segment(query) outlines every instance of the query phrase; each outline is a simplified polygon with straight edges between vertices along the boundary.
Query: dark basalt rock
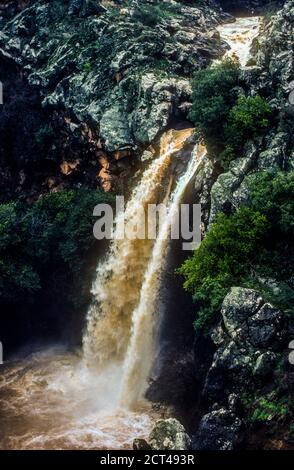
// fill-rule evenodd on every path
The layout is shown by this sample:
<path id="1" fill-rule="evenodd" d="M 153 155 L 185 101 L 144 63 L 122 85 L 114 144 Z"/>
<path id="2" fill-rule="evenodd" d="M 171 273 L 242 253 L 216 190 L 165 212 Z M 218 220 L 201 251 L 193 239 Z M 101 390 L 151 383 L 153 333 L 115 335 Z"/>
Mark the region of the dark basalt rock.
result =
<path id="1" fill-rule="evenodd" d="M 85 123 L 95 132 L 99 131 L 99 136 L 105 149 L 110 153 L 125 147 L 135 150 L 140 145 L 147 145 L 164 129 L 175 115 L 189 109 L 191 90 L 189 79 L 194 71 L 206 65 L 224 53 L 214 28 L 225 15 L 210 2 L 201 7 L 177 3 L 181 15 L 167 15 L 162 19 L 158 17 L 155 24 L 150 25 L 140 9 L 151 4 L 147 0 L 116 3 L 115 7 L 105 7 L 100 2 L 91 0 L 75 0 L 61 3 L 37 1 L 5 25 L 0 34 L 0 56 L 18 64 L 24 71 L 30 85 L 38 89 L 42 98 L 42 106 L 49 110 L 66 110 L 75 124 Z M 165 8 L 164 1 L 161 8 Z"/>
<path id="2" fill-rule="evenodd" d="M 242 421 L 231 411 L 225 408 L 219 408 L 221 409 L 214 410 L 204 416 L 201 421 L 197 435 L 193 438 L 192 445 L 193 450 L 234 450 L 240 442 L 240 438 L 242 429 Z"/>
<path id="3" fill-rule="evenodd" d="M 137 439 L 134 440 L 133 445 L 133 449 L 136 450 L 151 450 L 151 448 L 149 444 L 148 444 L 146 440 L 137 438 Z"/>
<path id="4" fill-rule="evenodd" d="M 271 372 L 276 361 L 276 357 L 273 351 L 283 347 L 284 329 L 284 315 L 278 310 L 264 301 L 257 291 L 236 287 L 231 290 L 224 300 L 222 308 L 222 321 L 212 333 L 212 338 L 218 348 L 214 355 L 212 363 L 207 374 L 202 396 L 210 403 L 217 402 L 226 403 L 229 395 L 233 392 L 242 393 L 246 387 L 254 386 L 256 376 L 265 377 Z"/>
<path id="5" fill-rule="evenodd" d="M 71 0 L 68 9 L 68 14 L 71 15 L 78 15 L 82 17 L 86 17 L 88 16 L 100 14 L 105 12 L 107 10 L 106 9 L 99 1 L 95 0 Z"/>
<path id="6" fill-rule="evenodd" d="M 72 0 L 48 2 L 36 1 L 8 2 L 5 8 L 0 7 L 8 15 L 0 19 L 0 62 L 14 68 L 15 72 L 38 99 L 38 106 L 46 117 L 40 125 L 41 132 L 49 127 L 55 132 L 51 148 L 38 150 L 40 157 L 47 153 L 57 154 L 57 171 L 50 173 L 50 184 L 55 181 L 54 188 L 62 184 L 70 185 L 88 183 L 108 191 L 124 192 L 129 178 L 138 162 L 138 157 L 148 145 L 156 140 L 164 129 L 176 120 L 186 120 L 191 106 L 191 88 L 190 79 L 194 71 L 211 63 L 214 58 L 222 57 L 224 51 L 215 27 L 219 22 L 230 18 L 213 2 L 206 0 L 200 6 L 178 2 L 173 3 L 179 14 L 150 16 L 152 21 L 142 13 L 154 3 L 149 0 L 116 1 L 103 3 L 95 0 Z M 81 162 L 74 171 L 65 175 L 58 172 L 59 165 L 72 160 Z M 38 186 L 36 192 L 48 189 L 47 173 Z M 116 160 L 118 155 L 127 154 L 125 166 Z M 170 2 L 155 2 L 163 9 L 170 6 Z M 100 165 L 101 150 L 105 154 L 104 165 Z M 6 87 L 6 103 L 13 98 L 7 95 L 10 90 Z M 31 152 L 26 152 L 25 158 L 29 160 Z M 14 87 L 13 93 L 18 94 L 18 88 Z M 18 129 L 18 134 L 22 135 L 22 129 Z"/>
<path id="7" fill-rule="evenodd" d="M 248 319 L 248 334 L 250 342 L 254 347 L 263 349 L 269 347 L 269 348 L 274 346 L 274 342 L 278 344 L 283 332 L 282 330 L 283 324 L 283 316 L 281 312 L 274 308 L 269 304 L 264 304 L 260 310 L 254 315 Z"/>
<path id="8" fill-rule="evenodd" d="M 250 289 L 238 288 L 232 288 L 230 292 L 224 300 L 222 308 L 222 315 L 225 329 L 228 335 L 237 343 L 244 347 L 251 347 L 263 349 L 273 347 L 280 340 L 283 330 L 283 314 L 268 303 L 265 304 L 258 292 Z"/>

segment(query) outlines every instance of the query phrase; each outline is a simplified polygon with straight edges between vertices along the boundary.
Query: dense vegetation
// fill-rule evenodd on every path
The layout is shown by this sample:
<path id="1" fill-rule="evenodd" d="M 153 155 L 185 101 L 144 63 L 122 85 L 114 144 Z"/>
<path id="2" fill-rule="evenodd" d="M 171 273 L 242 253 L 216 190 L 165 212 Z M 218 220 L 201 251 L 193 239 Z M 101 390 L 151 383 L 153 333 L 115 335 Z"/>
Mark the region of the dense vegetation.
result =
<path id="1" fill-rule="evenodd" d="M 204 140 L 211 157 L 220 161 L 223 167 L 227 168 L 230 161 L 241 154 L 245 142 L 249 139 L 256 138 L 269 127 L 272 111 L 266 100 L 259 95 L 251 96 L 246 96 L 245 91 L 241 86 L 240 71 L 239 64 L 231 59 L 227 59 L 222 62 L 207 69 L 196 72 L 193 82 L 193 104 L 190 114 L 190 118 L 194 123 L 200 135 Z"/>
<path id="2" fill-rule="evenodd" d="M 96 263 L 97 255 L 97 246 L 92 231 L 94 220 L 92 215 L 94 206 L 102 202 L 112 202 L 112 197 L 104 194 L 100 190 L 87 189 L 65 190 L 44 195 L 34 203 L 30 204 L 16 201 L 0 204 L 0 287 L 1 309 L 2 313 L 9 312 L 13 315 L 23 313 L 25 324 L 30 324 L 39 308 L 39 314 L 43 315 L 43 307 L 50 312 L 49 317 L 53 317 L 54 321 L 65 321 L 67 309 L 73 314 L 87 304 L 93 271 L 90 267 L 92 260 L 91 254 L 95 249 L 93 269 Z M 61 304 L 64 318 L 58 319 L 58 308 Z"/>
<path id="3" fill-rule="evenodd" d="M 291 241 L 294 235 L 294 172 L 272 174 L 268 172 L 257 173 L 251 185 L 251 196 L 248 206 L 240 206 L 235 213 L 228 215 L 220 213 L 199 248 L 190 259 L 185 262 L 180 270 L 185 278 L 184 287 L 191 292 L 196 303 L 197 313 L 195 328 L 200 329 L 208 327 L 219 312 L 221 304 L 230 287 L 238 285 L 246 287 L 254 287 L 258 285 L 259 289 L 277 305 L 288 311 L 294 298 L 294 288 L 292 274 L 292 269 L 294 254 Z M 278 289 L 271 290 L 272 280 Z M 270 283 L 262 282 L 266 278 Z"/>

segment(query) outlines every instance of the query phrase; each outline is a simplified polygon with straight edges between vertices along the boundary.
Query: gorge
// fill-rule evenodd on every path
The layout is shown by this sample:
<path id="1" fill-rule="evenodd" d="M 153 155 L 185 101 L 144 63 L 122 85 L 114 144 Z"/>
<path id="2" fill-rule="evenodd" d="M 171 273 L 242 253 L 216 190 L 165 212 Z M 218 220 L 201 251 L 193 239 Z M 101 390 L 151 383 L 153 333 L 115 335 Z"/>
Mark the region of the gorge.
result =
<path id="1" fill-rule="evenodd" d="M 194 307 L 189 295 L 176 289 L 180 275 L 174 273 L 188 256 L 179 249 L 180 241 L 169 241 L 170 226 L 182 201 L 201 203 L 203 208 L 202 230 L 205 239 L 220 213 L 232 214 L 244 201 L 256 172 L 271 168 L 291 173 L 291 132 L 274 127 L 264 134 L 248 138 L 242 152 L 225 164 L 212 155 L 212 143 L 200 136 L 191 120 L 191 76 L 195 70 L 212 69 L 227 59 L 239 60 L 241 67 L 239 83 L 232 88 L 237 98 L 264 93 L 277 113 L 285 114 L 284 94 L 292 75 L 293 56 L 285 46 L 280 30 L 288 37 L 294 15 L 294 6 L 291 0 L 267 23 L 258 15 L 233 18 L 214 2 L 206 1 L 204 7 L 173 2 L 175 10 L 167 10 L 163 19 L 150 15 L 155 2 L 143 2 L 145 11 L 119 3 L 118 11 L 106 2 L 68 2 L 75 32 L 72 37 L 60 19 L 63 7 L 47 14 L 48 4 L 32 1 L 14 18 L 5 23 L 0 38 L 1 60 L 8 63 L 6 80 L 15 80 L 15 74 L 24 74 L 25 80 L 21 90 L 26 104 L 27 86 L 40 93 L 42 104 L 30 124 L 43 123 L 36 140 L 46 154 L 46 164 L 37 156 L 28 161 L 25 147 L 20 162 L 11 169 L 5 160 L 1 168 L 8 200 L 20 192 L 33 204 L 48 192 L 53 194 L 99 185 L 107 194 L 123 192 L 127 198 L 125 212 L 117 215 L 136 226 L 142 225 L 142 209 L 149 204 L 165 203 L 167 210 L 157 239 L 113 240 L 99 255 L 93 248 L 91 265 L 98 263 L 91 292 L 86 298 L 87 316 L 66 326 L 65 333 L 76 322 L 79 333 L 83 324 L 82 340 L 71 344 L 46 338 L 45 347 L 37 337 L 36 345 L 24 353 L 14 351 L 1 370 L 0 395 L 1 416 L 0 449 L 132 449 L 134 440 L 142 439 L 141 444 L 161 450 L 166 434 L 181 435 L 181 449 L 239 448 L 246 440 L 243 420 L 254 400 L 245 386 L 238 398 L 240 383 L 253 380 L 256 389 L 272 393 L 267 379 L 283 351 L 291 330 L 280 307 L 250 284 L 232 284 L 222 299 L 220 320 L 210 327 L 208 335 L 193 331 Z M 287 416 L 272 439 L 272 448 L 281 445 L 290 421 Z M 52 30 L 51 14 L 64 29 L 61 44 Z M 252 434 L 257 445 L 263 446 L 267 439 L 259 429 Z M 140 20 L 144 26 L 140 42 L 131 27 Z M 11 156 L 20 151 L 18 142 L 8 150 Z M 26 10 L 36 18 L 36 25 L 30 25 Z M 120 38 L 128 38 L 128 48 L 120 48 Z M 92 48 L 87 43 L 90 37 L 101 41 Z M 267 82 L 265 67 L 270 69 L 273 81 Z M 279 405 L 283 410 L 288 407 L 283 396 Z M 11 181 L 14 174 L 19 180 L 17 189 Z M 110 47 L 119 48 L 108 58 Z M 55 309 L 48 317 L 55 323 Z M 248 437 L 246 447 L 255 446 Z M 148 20 L 148 25 L 140 18 L 143 13 Z M 45 44 L 48 33 L 53 41 Z M 22 136 L 29 149 L 32 144 Z M 79 22 L 83 22 L 83 37 Z M 39 176 L 32 179 L 30 172 Z"/>

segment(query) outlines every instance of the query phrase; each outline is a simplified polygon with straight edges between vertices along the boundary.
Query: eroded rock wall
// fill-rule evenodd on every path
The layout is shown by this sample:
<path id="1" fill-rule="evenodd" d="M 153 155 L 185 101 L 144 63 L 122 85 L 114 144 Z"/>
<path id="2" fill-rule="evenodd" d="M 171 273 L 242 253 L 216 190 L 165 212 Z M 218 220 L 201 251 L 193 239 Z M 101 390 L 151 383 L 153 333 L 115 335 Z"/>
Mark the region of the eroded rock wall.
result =
<path id="1" fill-rule="evenodd" d="M 124 176 L 129 174 L 121 160 L 142 151 L 166 128 L 173 119 L 186 119 L 191 103 L 191 92 L 190 79 L 194 71 L 209 64 L 214 58 L 222 56 L 223 48 L 214 27 L 228 17 L 212 2 L 207 2 L 198 7 L 180 2 L 160 2 L 148 0 L 126 2 L 58 1 L 46 2 L 42 0 L 36 0 L 14 17 L 2 19 L 0 37 L 0 58 L 3 68 L 7 63 L 16 70 L 18 75 L 39 97 L 39 105 L 50 121 L 41 123 L 39 133 L 47 143 L 46 152 L 51 155 L 54 145 L 59 155 L 59 164 L 80 162 L 69 172 L 63 173 L 62 182 L 74 180 L 83 181 L 83 171 L 93 184 L 101 183 L 105 190 L 117 187 L 121 190 L 120 183 Z"/>

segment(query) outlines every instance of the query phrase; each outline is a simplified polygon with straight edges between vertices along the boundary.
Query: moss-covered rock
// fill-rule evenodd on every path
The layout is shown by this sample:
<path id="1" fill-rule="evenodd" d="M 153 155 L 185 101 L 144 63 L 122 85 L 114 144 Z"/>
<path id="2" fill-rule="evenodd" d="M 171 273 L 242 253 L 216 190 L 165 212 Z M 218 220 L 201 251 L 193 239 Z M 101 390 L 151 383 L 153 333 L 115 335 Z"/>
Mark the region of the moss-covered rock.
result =
<path id="1" fill-rule="evenodd" d="M 183 117 L 188 109 L 191 92 L 189 81 L 193 71 L 210 63 L 212 59 L 222 54 L 221 42 L 211 33 L 223 14 L 208 2 L 204 2 L 198 7 L 177 2 L 139 1 L 106 3 L 78 0 L 45 2 L 38 0 L 5 25 L 0 35 L 0 57 L 19 65 L 31 86 L 36 87 L 41 94 L 43 107 L 51 111 L 65 110 L 76 123 L 84 122 L 100 134 L 104 147 L 110 152 L 127 147 L 134 149 L 139 145 L 149 144 L 177 113 Z"/>
<path id="2" fill-rule="evenodd" d="M 190 439 L 185 430 L 184 426 L 177 420 L 173 418 L 163 419 L 156 422 L 155 426 L 150 435 L 148 441 L 150 445 L 153 450 L 188 450 L 190 445 Z"/>

